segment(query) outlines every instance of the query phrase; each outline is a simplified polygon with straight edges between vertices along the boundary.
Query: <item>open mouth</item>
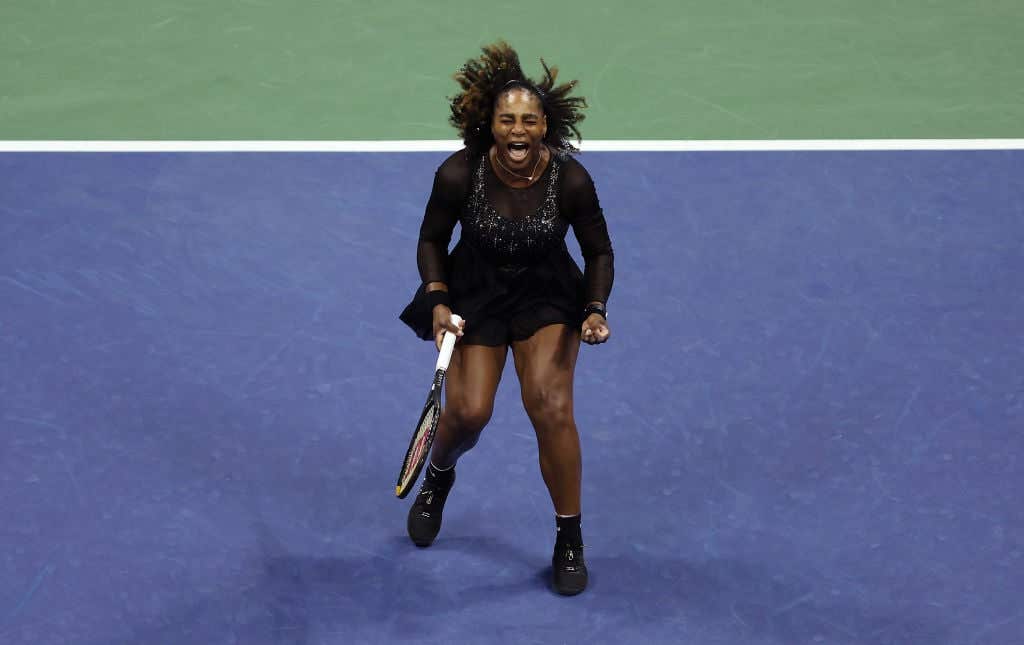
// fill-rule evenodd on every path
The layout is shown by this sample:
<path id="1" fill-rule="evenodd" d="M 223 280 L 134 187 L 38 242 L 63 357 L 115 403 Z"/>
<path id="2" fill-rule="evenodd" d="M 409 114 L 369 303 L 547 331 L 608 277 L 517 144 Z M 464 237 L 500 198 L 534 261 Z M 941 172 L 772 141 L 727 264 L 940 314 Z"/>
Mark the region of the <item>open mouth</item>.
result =
<path id="1" fill-rule="evenodd" d="M 512 142 L 507 145 L 509 156 L 510 159 L 514 161 L 522 161 L 527 158 L 529 151 L 529 145 L 524 142 Z"/>

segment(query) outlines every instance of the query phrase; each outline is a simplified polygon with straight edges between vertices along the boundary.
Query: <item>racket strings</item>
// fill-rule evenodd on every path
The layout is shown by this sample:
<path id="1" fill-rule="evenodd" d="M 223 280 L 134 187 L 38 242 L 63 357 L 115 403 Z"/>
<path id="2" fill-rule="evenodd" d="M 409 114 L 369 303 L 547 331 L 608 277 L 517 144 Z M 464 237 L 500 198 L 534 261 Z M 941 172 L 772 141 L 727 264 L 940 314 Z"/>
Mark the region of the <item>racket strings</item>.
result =
<path id="1" fill-rule="evenodd" d="M 439 406 L 435 405 L 425 414 L 422 421 L 418 427 L 413 442 L 413 446 L 403 467 L 401 486 L 405 489 L 411 482 L 413 477 L 418 474 L 417 465 L 422 463 L 425 457 L 425 453 L 440 415 Z"/>

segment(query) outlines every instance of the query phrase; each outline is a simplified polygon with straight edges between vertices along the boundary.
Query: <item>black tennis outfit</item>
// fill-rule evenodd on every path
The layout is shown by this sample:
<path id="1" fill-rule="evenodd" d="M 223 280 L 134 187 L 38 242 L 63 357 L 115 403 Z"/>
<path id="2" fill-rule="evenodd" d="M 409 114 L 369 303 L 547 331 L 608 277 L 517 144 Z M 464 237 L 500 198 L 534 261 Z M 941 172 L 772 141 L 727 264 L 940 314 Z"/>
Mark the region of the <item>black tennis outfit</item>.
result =
<path id="1" fill-rule="evenodd" d="M 594 301 L 607 302 L 614 276 L 612 247 L 594 185 L 584 166 L 567 154 L 553 152 L 541 178 L 527 188 L 510 188 L 495 175 L 487 154 L 472 156 L 462 149 L 445 160 L 437 171 L 420 232 L 416 259 L 423 284 L 399 317 L 423 340 L 433 340 L 431 306 L 427 303 L 424 285 L 434 281 L 447 283 L 452 311 L 466 319 L 462 343 L 497 346 L 528 338 L 545 325 L 563 323 L 577 327 L 582 323 L 584 304 Z M 570 226 L 579 242 L 586 269 L 582 273 L 569 253 L 564 239 Z M 461 238 L 449 255 L 448 248 L 456 222 L 462 224 Z"/>

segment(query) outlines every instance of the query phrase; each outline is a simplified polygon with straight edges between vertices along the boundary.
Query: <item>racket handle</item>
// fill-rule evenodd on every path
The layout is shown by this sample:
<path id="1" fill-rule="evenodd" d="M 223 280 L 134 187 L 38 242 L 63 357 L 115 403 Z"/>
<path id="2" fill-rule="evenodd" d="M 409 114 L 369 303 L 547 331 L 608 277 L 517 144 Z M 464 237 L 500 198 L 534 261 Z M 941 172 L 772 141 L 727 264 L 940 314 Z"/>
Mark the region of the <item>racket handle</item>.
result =
<path id="1" fill-rule="evenodd" d="M 447 330 L 443 337 L 440 351 L 435 368 L 435 370 L 447 370 L 454 348 L 457 339 L 457 335 Z M 462 322 L 462 318 L 456 314 L 453 314 L 451 319 L 453 323 L 457 325 Z"/>

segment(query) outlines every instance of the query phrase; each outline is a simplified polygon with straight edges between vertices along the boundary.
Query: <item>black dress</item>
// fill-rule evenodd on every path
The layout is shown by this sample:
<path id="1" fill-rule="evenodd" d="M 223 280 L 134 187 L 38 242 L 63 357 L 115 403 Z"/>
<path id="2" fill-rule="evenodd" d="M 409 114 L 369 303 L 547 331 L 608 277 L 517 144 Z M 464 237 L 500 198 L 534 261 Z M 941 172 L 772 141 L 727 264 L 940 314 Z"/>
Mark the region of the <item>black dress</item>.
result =
<path id="1" fill-rule="evenodd" d="M 507 186 L 495 176 L 487 154 L 471 157 L 463 149 L 452 155 L 438 168 L 420 232 L 417 261 L 422 283 L 400 317 L 421 339 L 432 340 L 432 311 L 426 300 L 424 285 L 436 281 L 448 284 L 452 311 L 466 320 L 462 343 L 497 346 L 528 338 L 542 326 L 559 322 L 579 327 L 586 302 L 607 302 L 614 276 L 612 247 L 593 183 L 585 168 L 571 156 L 553 153 L 542 177 L 529 187 L 518 189 Z M 570 226 L 578 241 L 586 264 L 582 273 L 569 253 L 564 239 Z M 461 238 L 449 255 L 448 247 L 456 222 L 462 224 Z"/>

